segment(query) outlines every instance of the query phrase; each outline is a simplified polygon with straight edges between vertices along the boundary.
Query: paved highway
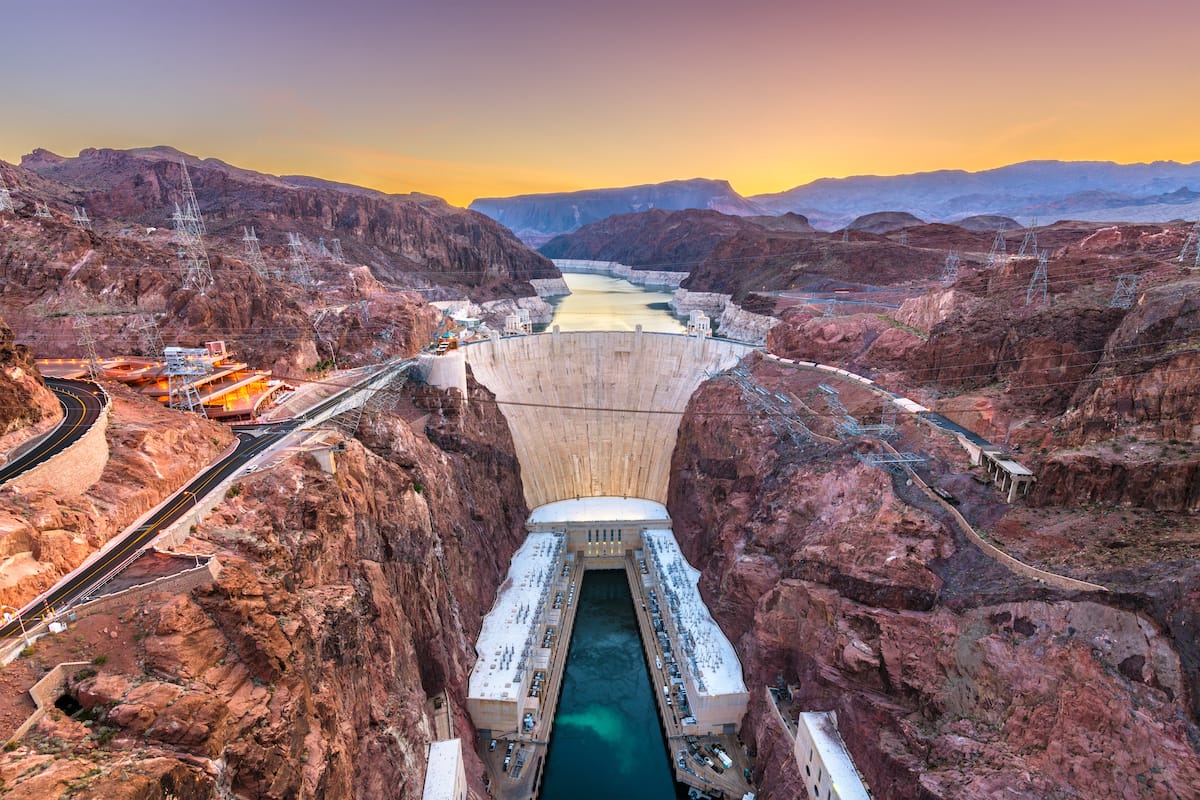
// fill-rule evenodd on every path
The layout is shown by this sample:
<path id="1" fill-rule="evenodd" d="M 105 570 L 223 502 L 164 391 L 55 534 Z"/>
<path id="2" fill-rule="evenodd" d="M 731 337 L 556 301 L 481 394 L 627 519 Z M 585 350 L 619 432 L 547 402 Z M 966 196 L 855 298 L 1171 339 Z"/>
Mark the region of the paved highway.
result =
<path id="1" fill-rule="evenodd" d="M 64 420 L 36 446 L 19 458 L 0 467 L 0 484 L 7 482 L 33 467 L 44 462 L 74 443 L 86 433 L 97 420 L 104 407 L 107 398 L 103 390 L 95 384 L 89 382 L 59 379 L 47 379 L 46 384 L 56 395 L 64 411 Z"/>
<path id="2" fill-rule="evenodd" d="M 164 530 L 180 518 L 214 488 L 243 468 L 246 463 L 339 402 L 346 392 L 340 392 L 294 418 L 273 423 L 234 427 L 239 443 L 230 455 L 208 468 L 168 499 L 142 524 L 124 535 L 84 569 L 60 582 L 35 602 L 24 615 L 26 629 L 38 621 L 35 616 L 66 607 L 87 596 L 125 564 L 131 561 Z M 20 634 L 20 623 L 16 619 L 0 628 L 0 645 Z M 361 381 L 359 385 L 371 381 L 372 376 Z"/>

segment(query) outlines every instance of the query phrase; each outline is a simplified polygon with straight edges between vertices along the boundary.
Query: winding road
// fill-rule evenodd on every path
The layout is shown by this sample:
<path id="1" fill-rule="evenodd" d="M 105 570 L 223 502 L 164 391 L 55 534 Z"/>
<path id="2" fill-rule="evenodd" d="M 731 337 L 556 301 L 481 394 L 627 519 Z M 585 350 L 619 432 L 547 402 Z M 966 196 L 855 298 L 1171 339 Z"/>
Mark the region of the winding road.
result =
<path id="1" fill-rule="evenodd" d="M 326 411 L 341 402 L 346 393 L 356 390 L 375 379 L 378 371 L 353 386 L 341 391 L 293 418 L 272 423 L 233 427 L 239 442 L 232 452 L 203 471 L 184 487 L 172 495 L 141 524 L 116 539 L 92 561 L 65 578 L 21 611 L 27 630 L 41 621 L 40 617 L 86 598 L 113 575 L 134 559 L 162 532 L 199 503 L 202 498 L 228 478 L 240 471 L 249 461 L 279 442 L 295 430 L 306 427 Z M 59 395 L 71 416 L 25 458 L 42 451 L 41 459 L 25 463 L 25 470 L 60 451 L 85 433 L 103 408 L 105 395 L 99 387 L 81 382 L 54 380 L 53 384 L 63 384 L 61 390 L 83 407 L 90 409 L 89 395 L 98 402 L 94 414 L 73 409 L 63 394 Z M 0 646 L 21 633 L 20 621 L 15 618 L 0 628 Z M 386 366 L 384 370 L 404 369 L 412 364 L 412 360 Z M 57 442 L 43 453 L 43 447 L 53 442 Z"/>
<path id="2" fill-rule="evenodd" d="M 0 486 L 32 468 L 46 461 L 73 444 L 85 434 L 98 419 L 107 402 L 107 395 L 98 385 L 84 381 L 47 378 L 46 385 L 57 397 L 64 410 L 64 419 L 46 437 L 29 451 L 11 462 L 0 467 Z"/>

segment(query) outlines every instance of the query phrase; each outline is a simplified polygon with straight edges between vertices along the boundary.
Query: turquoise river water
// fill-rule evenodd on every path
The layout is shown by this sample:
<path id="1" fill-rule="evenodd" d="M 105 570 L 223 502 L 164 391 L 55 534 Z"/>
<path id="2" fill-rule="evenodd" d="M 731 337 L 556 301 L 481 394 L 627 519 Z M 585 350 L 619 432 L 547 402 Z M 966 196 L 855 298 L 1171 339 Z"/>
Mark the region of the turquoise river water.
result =
<path id="1" fill-rule="evenodd" d="M 643 652 L 631 594 L 624 570 L 585 572 L 551 741 L 541 795 L 542 800 L 672 800 L 683 795 L 676 790 Z"/>

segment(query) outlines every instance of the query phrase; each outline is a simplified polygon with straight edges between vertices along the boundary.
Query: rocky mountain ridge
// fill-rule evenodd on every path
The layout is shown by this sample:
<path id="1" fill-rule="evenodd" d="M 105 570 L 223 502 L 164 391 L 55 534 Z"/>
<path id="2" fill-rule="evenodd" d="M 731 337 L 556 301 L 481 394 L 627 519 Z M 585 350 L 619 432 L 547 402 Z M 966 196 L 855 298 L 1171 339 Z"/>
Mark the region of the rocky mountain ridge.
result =
<path id="1" fill-rule="evenodd" d="M 748 216 L 763 214 L 762 209 L 737 194 L 727 181 L 699 178 L 644 185 L 547 194 L 524 195 L 506 198 L 480 198 L 470 203 L 470 208 L 485 214 L 510 228 L 524 241 L 533 246 L 539 246 L 558 234 L 574 231 L 580 227 L 612 215 L 651 210 L 709 209 L 731 215 Z"/>
<path id="2" fill-rule="evenodd" d="M 928 221 L 951 222 L 979 215 L 1004 215 L 1028 224 L 1033 217 L 1048 222 L 1060 220 L 1154 222 L 1200 218 L 1200 163 L 1184 164 L 1166 161 L 1137 164 L 1117 164 L 1113 162 L 1044 160 L 1023 162 L 983 171 L 946 170 L 889 176 L 866 175 L 843 178 L 824 178 L 780 192 L 742 196 L 722 181 L 717 197 L 705 194 L 652 203 L 663 209 L 707 208 L 735 215 L 798 213 L 808 217 L 819 230 L 840 230 L 858 217 L 887 209 L 905 212 Z M 645 210 L 652 204 L 644 198 L 660 191 L 667 193 L 682 181 L 647 186 L 476 200 L 472 206 L 514 229 L 525 240 L 538 247 L 554 235 L 569 232 L 608 215 Z M 625 202 L 599 202 L 600 198 L 619 198 Z"/>
<path id="3" fill-rule="evenodd" d="M 506 229 L 482 215 L 451 206 L 427 194 L 389 195 L 374 190 L 303 177 L 277 177 L 235 167 L 215 159 L 199 159 L 167 147 L 130 150 L 87 149 L 70 159 L 40 149 L 22 159 L 21 167 L 0 166 L 16 196 L 48 200 L 52 209 L 66 211 L 74 205 L 86 206 L 99 233 L 135 235 L 131 227 L 170 229 L 173 204 L 181 201 L 181 160 L 186 162 L 208 233 L 209 249 L 235 258 L 243 255 L 243 228 L 255 226 L 267 261 L 284 271 L 290 254 L 285 235 L 294 232 L 303 236 L 311 261 L 319 258 L 318 241 L 338 238 L 348 263 L 367 265 L 376 279 L 405 289 L 445 285 L 476 301 L 535 295 L 528 280 L 560 277 L 553 265 L 521 244 Z"/>

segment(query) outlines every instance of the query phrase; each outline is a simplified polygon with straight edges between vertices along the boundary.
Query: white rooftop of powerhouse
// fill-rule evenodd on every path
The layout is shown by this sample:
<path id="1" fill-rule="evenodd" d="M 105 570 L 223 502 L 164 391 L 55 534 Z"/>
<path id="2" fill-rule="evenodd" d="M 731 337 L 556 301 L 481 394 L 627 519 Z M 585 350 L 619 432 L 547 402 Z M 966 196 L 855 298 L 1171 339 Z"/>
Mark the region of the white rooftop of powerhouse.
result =
<path id="1" fill-rule="evenodd" d="M 452 739 L 432 742 L 429 746 L 429 754 L 422 800 L 455 800 L 454 795 L 455 783 L 461 757 L 461 739 Z"/>
<path id="2" fill-rule="evenodd" d="M 662 521 L 669 524 L 670 517 L 664 505 L 653 501 L 636 498 L 606 497 L 588 497 L 548 503 L 533 510 L 529 518 L 529 524 L 562 523 L 574 523 L 594 521 Z"/>
<path id="3" fill-rule="evenodd" d="M 835 717 L 829 712 L 810 711 L 800 713 L 803 719 L 829 775 L 831 786 L 842 800 L 871 800 L 865 788 L 854 764 L 837 729 Z"/>
<path id="4" fill-rule="evenodd" d="M 685 655 L 684 664 L 692 673 L 697 691 L 706 695 L 724 695 L 746 692 L 739 660 L 731 644 L 713 618 L 696 588 L 701 573 L 684 560 L 672 530 L 648 530 L 643 533 L 643 542 L 659 576 L 665 610 L 673 616 L 681 642 L 676 643 Z"/>
<path id="5" fill-rule="evenodd" d="M 477 660 L 469 681 L 469 696 L 490 699 L 514 699 L 519 697 L 523 668 L 530 668 L 535 628 L 540 620 L 549 588 L 556 574 L 557 564 L 563 551 L 563 536 L 555 533 L 530 533 L 512 558 L 506 581 L 501 586 L 496 603 L 485 618 L 476 644 Z"/>

